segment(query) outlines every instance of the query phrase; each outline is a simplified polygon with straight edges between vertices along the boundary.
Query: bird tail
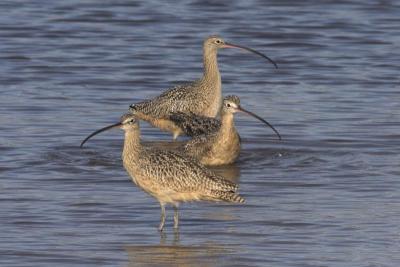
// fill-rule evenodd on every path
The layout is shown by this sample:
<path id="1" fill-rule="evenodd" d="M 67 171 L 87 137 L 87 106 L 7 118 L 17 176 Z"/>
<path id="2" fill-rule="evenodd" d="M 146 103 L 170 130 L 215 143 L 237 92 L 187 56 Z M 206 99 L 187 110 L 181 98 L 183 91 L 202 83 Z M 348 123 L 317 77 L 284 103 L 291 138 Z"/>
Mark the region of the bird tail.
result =
<path id="1" fill-rule="evenodd" d="M 238 203 L 245 203 L 245 199 L 239 195 L 234 193 L 235 194 L 232 194 L 229 201 L 231 202 Z"/>
<path id="2" fill-rule="evenodd" d="M 228 202 L 239 203 L 245 203 L 245 199 L 238 194 L 235 193 L 231 191 L 213 191 L 213 195 L 219 200 Z"/>

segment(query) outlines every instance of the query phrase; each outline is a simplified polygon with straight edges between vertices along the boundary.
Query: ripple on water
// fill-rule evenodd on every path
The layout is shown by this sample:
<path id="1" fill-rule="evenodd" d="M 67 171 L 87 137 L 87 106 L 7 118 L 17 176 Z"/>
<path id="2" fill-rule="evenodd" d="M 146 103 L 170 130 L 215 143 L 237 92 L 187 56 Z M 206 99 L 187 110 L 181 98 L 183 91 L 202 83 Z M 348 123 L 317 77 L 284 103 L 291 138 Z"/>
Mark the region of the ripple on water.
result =
<path id="1" fill-rule="evenodd" d="M 399 191 L 399 74 L 398 28 L 400 5 L 395 1 L 325 1 L 317 4 L 294 1 L 225 1 L 191 1 L 174 5 L 168 2 L 119 0 L 121 1 L 70 1 L 1 1 L 0 32 L 1 43 L 0 152 L 0 266 L 57 266 L 61 265 L 104 266 L 174 266 L 178 265 L 197 266 L 391 266 L 400 260 L 398 251 Z M 268 55 L 278 63 L 278 69 L 252 55 L 231 49 L 218 52 L 224 94 L 238 94 L 244 106 L 272 123 L 282 135 L 283 141 L 277 141 L 272 132 L 253 120 L 239 114 L 235 120 L 243 142 L 241 156 L 235 164 L 212 169 L 224 177 L 240 183 L 240 192 L 246 199 L 246 204 L 186 203 L 181 206 L 181 227 L 178 235 L 172 232 L 172 209 L 167 210 L 168 221 L 165 235 L 160 236 L 156 229 L 159 222 L 159 204 L 133 185 L 121 162 L 122 133 L 117 131 L 94 138 L 81 150 L 78 145 L 90 131 L 113 122 L 133 103 L 156 96 L 163 90 L 184 81 L 198 78 L 201 70 L 201 42 L 206 35 L 220 33 L 227 41 L 249 46 Z M 172 150 L 180 142 L 171 142 L 171 136 L 142 123 L 142 132 L 147 144 Z"/>

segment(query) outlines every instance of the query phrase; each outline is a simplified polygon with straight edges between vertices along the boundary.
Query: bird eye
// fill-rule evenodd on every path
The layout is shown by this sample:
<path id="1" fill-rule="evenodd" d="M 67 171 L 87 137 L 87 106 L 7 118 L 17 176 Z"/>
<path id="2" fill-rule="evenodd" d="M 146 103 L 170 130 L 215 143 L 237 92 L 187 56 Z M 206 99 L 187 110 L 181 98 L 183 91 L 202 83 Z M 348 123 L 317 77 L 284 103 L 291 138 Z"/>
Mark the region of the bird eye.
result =
<path id="1" fill-rule="evenodd" d="M 221 40 L 218 39 L 214 42 L 217 44 L 221 44 L 222 43 Z"/>
<path id="2" fill-rule="evenodd" d="M 228 102 L 227 107 L 231 107 L 231 106 Z"/>
<path id="3" fill-rule="evenodd" d="M 134 123 L 134 119 L 132 119 L 131 118 L 130 123 Z"/>

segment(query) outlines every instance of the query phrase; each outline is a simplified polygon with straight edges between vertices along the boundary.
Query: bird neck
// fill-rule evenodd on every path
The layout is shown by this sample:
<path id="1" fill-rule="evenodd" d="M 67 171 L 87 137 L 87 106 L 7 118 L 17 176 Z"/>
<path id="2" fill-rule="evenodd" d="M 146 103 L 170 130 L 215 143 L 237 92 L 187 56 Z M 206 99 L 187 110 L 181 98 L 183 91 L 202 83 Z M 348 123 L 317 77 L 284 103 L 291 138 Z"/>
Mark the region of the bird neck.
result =
<path id="1" fill-rule="evenodd" d="M 223 109 L 221 112 L 221 122 L 220 135 L 226 135 L 234 133 L 236 131 L 234 121 L 234 117 L 233 113 L 227 112 L 226 113 Z"/>
<path id="2" fill-rule="evenodd" d="M 204 73 L 202 78 L 203 82 L 212 84 L 213 85 L 217 84 L 221 84 L 221 80 L 217 59 L 217 50 L 210 50 L 204 49 L 203 54 Z"/>
<path id="3" fill-rule="evenodd" d="M 123 152 L 123 158 L 135 157 L 139 155 L 141 149 L 140 138 L 140 130 L 138 129 L 131 129 L 133 130 L 129 130 L 125 131 L 124 145 Z"/>

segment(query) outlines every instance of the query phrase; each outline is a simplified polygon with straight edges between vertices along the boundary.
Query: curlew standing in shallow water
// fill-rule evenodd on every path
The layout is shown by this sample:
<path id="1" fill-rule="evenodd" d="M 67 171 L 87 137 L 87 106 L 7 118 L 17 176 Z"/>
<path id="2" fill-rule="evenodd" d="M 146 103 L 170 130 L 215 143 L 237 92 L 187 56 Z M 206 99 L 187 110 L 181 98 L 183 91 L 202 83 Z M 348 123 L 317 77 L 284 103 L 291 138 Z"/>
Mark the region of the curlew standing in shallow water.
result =
<path id="1" fill-rule="evenodd" d="M 174 140 L 182 133 L 179 127 L 169 120 L 169 115 L 174 112 L 192 113 L 198 115 L 210 117 L 216 117 L 220 109 L 222 101 L 221 78 L 217 61 L 217 53 L 220 48 L 239 48 L 256 54 L 266 59 L 270 62 L 277 68 L 276 63 L 264 54 L 250 48 L 225 42 L 221 37 L 215 36 L 210 36 L 203 42 L 203 61 L 204 69 L 202 78 L 193 82 L 177 86 L 166 91 L 156 98 L 131 105 L 129 111 L 140 119 L 148 122 L 152 125 L 164 131 L 171 132 Z"/>
<path id="2" fill-rule="evenodd" d="M 95 132 L 96 134 L 109 129 L 116 128 L 122 128 L 125 132 L 124 144 L 122 156 L 124 166 L 127 171 L 136 185 L 159 201 L 161 208 L 161 220 L 158 230 L 163 231 L 165 220 L 165 206 L 170 203 L 174 208 L 174 228 L 178 228 L 179 219 L 178 210 L 179 203 L 190 201 L 221 201 L 238 203 L 242 203 L 246 200 L 240 196 L 236 192 L 238 188 L 237 184 L 231 182 L 214 173 L 196 162 L 177 153 L 142 146 L 140 142 L 140 132 L 138 120 L 133 114 L 127 114 L 122 116 L 120 122 L 106 127 Z M 80 146 L 82 146 L 87 139 L 85 139 Z"/>
<path id="3" fill-rule="evenodd" d="M 241 107 L 239 97 L 234 95 L 224 97 L 223 104 L 221 110 L 221 115 L 220 119 L 202 116 L 198 116 L 192 113 L 188 114 L 180 112 L 174 113 L 169 116 L 169 119 L 186 135 L 194 137 L 182 145 L 175 148 L 179 153 L 183 153 L 193 158 L 198 161 L 203 165 L 212 166 L 226 165 L 232 163 L 238 158 L 241 147 L 240 137 L 236 129 L 234 122 L 234 114 L 238 112 L 244 113 L 254 117 L 270 127 L 276 134 L 281 141 L 280 134 L 272 125 L 262 118 L 255 114 Z M 80 147 L 92 137 L 107 128 L 106 127 L 94 132 L 85 138 Z"/>
<path id="4" fill-rule="evenodd" d="M 233 163 L 239 155 L 240 151 L 240 137 L 234 125 L 234 113 L 239 112 L 243 112 L 256 118 L 270 127 L 277 135 L 280 141 L 281 137 L 278 131 L 269 123 L 257 115 L 240 107 L 240 100 L 238 96 L 232 95 L 225 97 L 223 103 L 221 111 L 221 116 L 220 120 L 213 118 L 201 116 L 196 116 L 192 114 L 176 113 L 171 115 L 170 118 L 185 134 L 194 137 L 183 146 L 184 153 L 194 158 L 204 165 L 215 166 Z"/>

